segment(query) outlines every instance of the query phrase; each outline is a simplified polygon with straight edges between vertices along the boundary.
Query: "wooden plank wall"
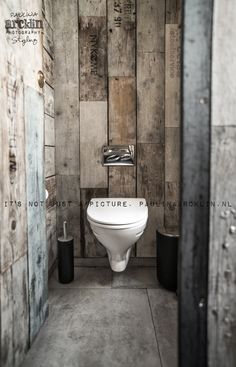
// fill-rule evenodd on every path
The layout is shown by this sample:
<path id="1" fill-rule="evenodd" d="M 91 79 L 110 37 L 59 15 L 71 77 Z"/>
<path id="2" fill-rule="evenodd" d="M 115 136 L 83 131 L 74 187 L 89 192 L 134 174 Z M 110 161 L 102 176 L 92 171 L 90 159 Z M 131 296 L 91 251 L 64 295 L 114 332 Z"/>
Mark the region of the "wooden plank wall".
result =
<path id="1" fill-rule="evenodd" d="M 58 198 L 67 201 L 69 182 L 78 179 L 80 192 L 75 188 L 76 196 L 72 199 L 74 207 L 79 202 L 81 208 L 65 209 L 63 218 L 71 217 L 70 231 L 76 239 L 76 255 L 85 257 L 104 256 L 105 252 L 98 245 L 91 233 L 86 218 L 86 205 L 92 196 L 125 197 L 145 197 L 149 205 L 149 223 L 144 235 L 137 245 L 135 255 L 142 257 L 155 257 L 156 229 L 166 224 L 167 230 L 178 227 L 178 212 L 177 208 L 179 180 L 179 105 L 180 11 L 179 2 L 168 0 L 152 1 L 130 0 L 98 0 L 94 1 L 82 0 L 78 2 L 78 10 L 75 4 L 64 9 L 63 1 L 57 0 L 54 4 L 53 16 L 55 24 L 55 68 L 56 72 L 55 85 L 56 155 L 56 168 L 60 190 Z M 115 167 L 106 168 L 101 166 L 101 151 L 103 144 L 135 144 L 137 160 L 135 167 Z M 172 204 L 165 210 L 165 197 Z M 79 29 L 75 28 L 77 16 L 79 20 Z M 77 48 L 79 44 L 79 61 L 77 58 Z M 73 89 L 66 89 L 69 82 Z M 165 111 L 168 105 L 168 113 L 165 118 Z M 61 175 L 68 184 L 63 184 Z M 74 218 L 69 214 L 74 210 Z M 73 24 L 73 37 L 70 33 Z M 80 98 L 75 100 L 76 93 Z M 70 109 L 74 110 L 73 116 Z"/>
<path id="2" fill-rule="evenodd" d="M 211 207 L 210 214 L 210 247 L 209 251 L 208 304 L 208 367 L 232 367 L 236 365 L 236 350 L 235 345 L 236 333 L 236 235 L 233 230 L 236 225 L 236 179 L 235 175 L 236 159 L 236 108 L 235 99 L 236 81 L 234 77 L 236 70 L 236 52 L 235 48 L 236 30 L 232 26 L 236 20 L 236 4 L 233 0 L 226 2 L 216 0 L 214 4 L 213 21 L 213 28 L 212 83 L 212 124 L 211 129 L 212 133 L 211 142 L 211 200 L 216 203 L 216 207 Z"/>
<path id="3" fill-rule="evenodd" d="M 43 55 L 43 70 L 45 78 L 44 95 L 44 121 L 45 143 L 45 185 L 49 195 L 46 202 L 46 228 L 47 240 L 48 262 L 48 269 L 50 273 L 54 266 L 57 255 L 57 248 L 56 205 L 56 181 L 55 158 L 55 130 L 54 107 L 54 56 L 53 33 L 52 10 L 52 0 L 43 0 L 42 5 L 42 9 L 44 24 Z"/>

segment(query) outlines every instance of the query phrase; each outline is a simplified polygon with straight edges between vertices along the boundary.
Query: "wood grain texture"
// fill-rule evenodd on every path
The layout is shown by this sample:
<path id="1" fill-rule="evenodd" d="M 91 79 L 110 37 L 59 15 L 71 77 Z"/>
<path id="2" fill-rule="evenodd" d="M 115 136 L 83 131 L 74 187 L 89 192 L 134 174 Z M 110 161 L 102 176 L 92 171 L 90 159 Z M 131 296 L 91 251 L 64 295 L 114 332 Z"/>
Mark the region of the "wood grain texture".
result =
<path id="1" fill-rule="evenodd" d="M 54 84 L 54 64 L 53 60 L 46 50 L 44 48 L 43 51 L 43 70 L 46 82 L 53 88 Z"/>
<path id="2" fill-rule="evenodd" d="M 87 257 L 103 257 L 108 255 L 105 249 L 98 241 L 95 237 L 90 227 L 89 223 L 87 219 L 87 207 L 91 198 L 102 197 L 107 197 L 108 195 L 107 189 L 90 189 L 80 189 L 81 195 L 81 223 L 81 245 L 83 246 L 84 256 Z"/>
<path id="3" fill-rule="evenodd" d="M 137 52 L 164 52 L 164 38 L 165 16 L 165 0 L 158 0 L 160 1 L 152 0 L 137 0 Z"/>
<path id="4" fill-rule="evenodd" d="M 56 204 L 56 177 L 54 176 L 52 177 L 46 178 L 45 183 L 45 187 L 48 192 L 48 196 L 49 195 L 46 201 L 46 209 L 48 210 L 55 206 Z"/>
<path id="5" fill-rule="evenodd" d="M 106 0 L 80 0 L 79 3 L 79 15 L 82 16 L 106 16 Z"/>
<path id="6" fill-rule="evenodd" d="M 172 127 L 174 128 L 165 128 L 165 180 L 168 181 L 174 182 L 178 182 L 180 178 L 180 128 L 176 128 Z"/>
<path id="7" fill-rule="evenodd" d="M 165 109 L 164 102 L 164 77 L 165 79 L 164 63 L 165 55 L 162 53 L 144 53 L 142 52 L 137 54 L 137 132 L 137 139 L 139 143 L 153 143 L 164 144 L 164 113 Z"/>
<path id="8" fill-rule="evenodd" d="M 58 148 L 56 151 L 56 172 L 61 175 L 79 175 L 79 63 L 78 56 L 79 52 L 78 45 L 78 5 L 76 0 L 70 1 L 69 3 L 62 0 L 58 0 L 53 3 L 53 19 L 57 20 L 57 25 L 54 29 L 55 51 L 55 73 L 57 77 L 55 81 L 55 113 L 56 135 L 56 144 Z"/>
<path id="9" fill-rule="evenodd" d="M 48 22 L 44 17 L 43 19 L 43 27 L 44 31 L 43 36 L 43 46 L 47 51 L 49 55 L 53 58 L 54 58 L 54 54 L 53 33 L 52 28 Z"/>
<path id="10" fill-rule="evenodd" d="M 50 116 L 45 114 L 44 116 L 45 124 L 45 145 L 50 146 L 55 146 L 55 122 L 54 118 L 50 117 Z"/>
<path id="11" fill-rule="evenodd" d="M 134 144 L 136 141 L 136 87 L 135 78 L 125 77 L 113 77 L 109 79 L 109 144 Z"/>
<path id="12" fill-rule="evenodd" d="M 230 227 L 236 225 L 236 218 L 234 212 L 236 208 L 236 180 L 232 178 L 235 176 L 236 154 L 236 126 L 227 127 L 221 126 L 217 126 L 212 129 L 211 171 L 212 175 L 211 184 L 211 200 L 216 203 L 216 207 L 211 207 L 210 214 L 211 225 L 210 230 L 209 277 L 208 318 L 209 362 L 210 367 L 216 367 L 223 366 L 230 367 L 235 365 L 236 361 L 235 341 L 236 335 L 236 265 L 235 261 L 236 257 L 235 234 L 230 233 Z M 217 98 L 213 100 L 213 108 L 218 109 Z M 224 202 L 229 202 L 231 207 L 228 206 L 224 207 Z M 234 114 L 230 119 L 234 119 Z M 228 243 L 228 247 L 224 246 Z"/>
<path id="13" fill-rule="evenodd" d="M 48 259 L 48 270 L 50 274 L 50 271 L 54 265 L 57 258 L 57 235 L 56 228 L 57 230 L 56 221 L 56 207 L 55 205 L 49 209 L 47 209 L 46 218 L 46 231 L 47 239 Z"/>
<path id="14" fill-rule="evenodd" d="M 55 175 L 55 147 L 47 146 L 45 146 L 45 177 L 49 177 Z"/>
<path id="15" fill-rule="evenodd" d="M 108 24 L 108 76 L 135 76 L 135 0 L 130 0 L 128 3 L 124 0 L 120 0 L 119 2 L 112 0 L 107 0 Z"/>
<path id="16" fill-rule="evenodd" d="M 42 0 L 42 10 L 46 20 L 47 20 L 51 27 L 53 28 L 52 10 L 52 0 Z"/>
<path id="17" fill-rule="evenodd" d="M 47 84 L 45 84 L 44 89 L 44 109 L 45 113 L 52 117 L 54 117 L 54 90 Z"/>
<path id="18" fill-rule="evenodd" d="M 81 164 L 80 171 L 80 188 L 104 188 L 108 186 L 107 177 L 107 168 L 102 166 L 102 160 L 101 162 L 102 155 L 101 153 L 103 145 L 107 143 L 107 103 L 98 101 L 94 102 L 80 102 L 80 163 Z"/>
<path id="19" fill-rule="evenodd" d="M 164 2 L 166 2 L 165 7 L 166 5 L 165 13 L 166 11 L 166 24 L 180 24 L 181 22 L 181 4 L 182 0 L 167 0 Z"/>
<path id="20" fill-rule="evenodd" d="M 138 144 L 137 149 L 137 193 L 138 197 L 143 197 L 154 202 L 158 203 L 162 203 L 164 198 L 164 150 L 162 145 L 156 144 Z"/>
<path id="21" fill-rule="evenodd" d="M 38 204 L 28 205 L 27 211 L 28 227 L 28 251 L 29 285 L 30 317 L 30 340 L 33 340 L 46 317 L 48 309 L 47 294 L 47 267 L 48 269 L 47 258 L 46 231 L 46 216 L 45 205 L 40 203 L 40 201 L 45 202 L 44 161 L 44 117 L 43 96 L 30 87 L 26 87 L 24 95 L 25 97 L 24 103 L 25 109 L 26 133 L 26 153 L 27 201 Z"/>
<path id="22" fill-rule="evenodd" d="M 179 211 L 180 211 L 179 205 L 180 199 L 180 186 L 179 182 L 165 182 L 165 201 L 164 220 L 164 224 L 165 228 L 167 231 L 172 229 L 176 230 L 177 234 L 179 231 L 179 223 L 180 215 Z"/>
<path id="23" fill-rule="evenodd" d="M 179 25 L 173 24 L 167 24 L 166 27 L 165 44 L 166 48 L 165 59 L 165 127 L 180 127 L 180 63 L 181 32 Z"/>
<path id="24" fill-rule="evenodd" d="M 79 46 L 80 44 L 80 101 L 103 101 L 107 99 L 107 42 L 106 21 L 106 17 L 84 17 L 80 17 L 80 27 L 79 31 L 80 39 Z"/>
<path id="25" fill-rule="evenodd" d="M 80 197 L 79 180 L 79 176 L 71 175 L 57 175 L 56 182 L 57 180 L 57 232 L 58 236 L 62 236 L 63 226 L 63 221 L 67 221 L 68 225 L 68 234 L 74 237 L 74 256 L 81 256 L 80 230 Z"/>
<path id="26" fill-rule="evenodd" d="M 124 167 L 120 166 L 122 167 L 109 167 L 109 197 L 136 197 L 136 168 L 135 166 L 131 167 Z"/>

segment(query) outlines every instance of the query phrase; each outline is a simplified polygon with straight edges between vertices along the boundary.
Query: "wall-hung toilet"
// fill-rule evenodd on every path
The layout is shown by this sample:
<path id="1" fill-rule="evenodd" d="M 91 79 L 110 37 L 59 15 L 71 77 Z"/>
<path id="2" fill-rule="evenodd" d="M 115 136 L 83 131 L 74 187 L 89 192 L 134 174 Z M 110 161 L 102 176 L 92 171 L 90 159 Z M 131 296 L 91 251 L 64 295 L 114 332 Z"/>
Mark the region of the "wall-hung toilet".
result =
<path id="1" fill-rule="evenodd" d="M 145 199 L 135 198 L 95 198 L 91 199 L 87 209 L 87 218 L 90 224 L 92 230 L 95 236 L 98 240 L 106 249 L 112 270 L 118 272 L 125 270 L 129 259 L 132 247 L 138 240 L 144 232 L 147 223 L 148 215 L 148 208 Z"/>

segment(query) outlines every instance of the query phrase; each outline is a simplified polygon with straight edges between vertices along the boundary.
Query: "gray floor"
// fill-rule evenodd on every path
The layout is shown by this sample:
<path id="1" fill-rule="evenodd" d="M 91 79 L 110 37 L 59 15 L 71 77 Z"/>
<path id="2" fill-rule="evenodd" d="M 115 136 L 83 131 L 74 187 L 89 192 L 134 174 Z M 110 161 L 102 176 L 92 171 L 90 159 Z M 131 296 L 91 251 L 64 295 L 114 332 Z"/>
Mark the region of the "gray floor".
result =
<path id="1" fill-rule="evenodd" d="M 49 295 L 50 309 L 49 317 L 35 341 L 22 366 L 27 367 L 146 367 L 177 367 L 177 302 L 175 294 L 162 289 L 156 281 L 155 268 L 151 267 L 131 267 L 122 273 L 113 273 L 109 268 L 97 267 L 81 267 L 75 269 L 75 281 L 68 285 L 58 284 L 56 271 L 50 281 L 50 291 Z"/>

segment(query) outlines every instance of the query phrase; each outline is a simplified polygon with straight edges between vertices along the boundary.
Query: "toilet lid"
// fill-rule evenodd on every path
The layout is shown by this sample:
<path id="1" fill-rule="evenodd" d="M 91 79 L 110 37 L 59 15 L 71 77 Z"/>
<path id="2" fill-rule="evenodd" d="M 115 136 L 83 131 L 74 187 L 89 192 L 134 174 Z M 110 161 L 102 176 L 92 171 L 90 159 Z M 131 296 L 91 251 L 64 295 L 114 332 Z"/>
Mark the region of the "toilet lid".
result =
<path id="1" fill-rule="evenodd" d="M 110 225 L 114 225 L 131 224 L 138 222 L 148 217 L 148 208 L 145 199 L 141 198 L 93 198 L 88 205 L 87 211 L 87 215 L 88 219 L 98 223 Z"/>

